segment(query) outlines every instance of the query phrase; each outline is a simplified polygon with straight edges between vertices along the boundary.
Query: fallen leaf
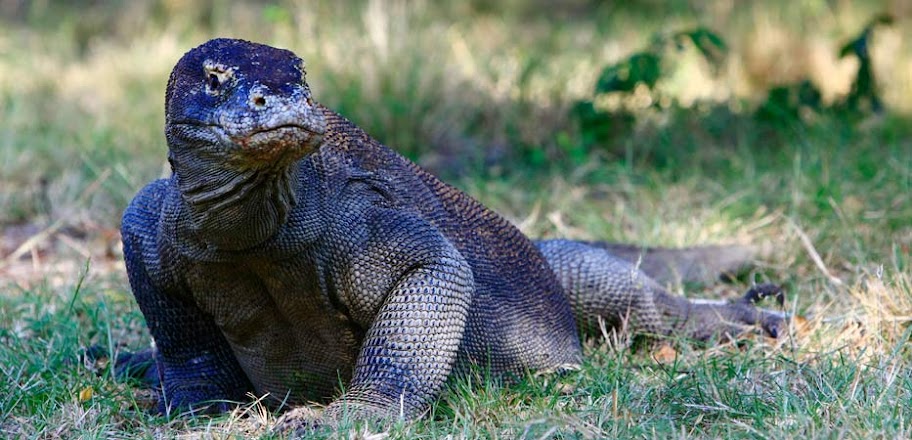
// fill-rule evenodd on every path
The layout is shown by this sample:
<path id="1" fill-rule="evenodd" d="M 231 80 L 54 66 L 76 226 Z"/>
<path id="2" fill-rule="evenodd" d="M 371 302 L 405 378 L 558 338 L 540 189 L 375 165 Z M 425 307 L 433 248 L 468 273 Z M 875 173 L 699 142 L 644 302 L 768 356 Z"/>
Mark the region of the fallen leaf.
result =
<path id="1" fill-rule="evenodd" d="M 82 389 L 79 393 L 79 401 L 81 402 L 85 402 L 89 400 L 93 397 L 94 393 L 94 389 L 90 386 Z"/>
<path id="2" fill-rule="evenodd" d="M 677 357 L 677 352 L 670 344 L 664 343 L 655 350 L 653 351 L 652 356 L 657 362 L 662 363 L 670 363 L 674 362 Z"/>

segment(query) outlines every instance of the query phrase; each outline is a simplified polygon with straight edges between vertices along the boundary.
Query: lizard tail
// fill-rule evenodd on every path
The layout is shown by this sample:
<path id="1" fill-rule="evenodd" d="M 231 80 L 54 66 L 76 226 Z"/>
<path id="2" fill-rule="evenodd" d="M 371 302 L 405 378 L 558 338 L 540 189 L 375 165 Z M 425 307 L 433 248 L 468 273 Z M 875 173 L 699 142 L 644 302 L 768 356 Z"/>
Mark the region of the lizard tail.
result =
<path id="1" fill-rule="evenodd" d="M 615 256 L 638 266 L 640 270 L 661 283 L 676 282 L 689 282 L 710 283 L 722 277 L 732 277 L 747 269 L 761 252 L 758 247 L 746 245 L 714 245 L 680 248 L 642 247 L 633 245 L 594 241 L 586 244 L 603 249 Z"/>

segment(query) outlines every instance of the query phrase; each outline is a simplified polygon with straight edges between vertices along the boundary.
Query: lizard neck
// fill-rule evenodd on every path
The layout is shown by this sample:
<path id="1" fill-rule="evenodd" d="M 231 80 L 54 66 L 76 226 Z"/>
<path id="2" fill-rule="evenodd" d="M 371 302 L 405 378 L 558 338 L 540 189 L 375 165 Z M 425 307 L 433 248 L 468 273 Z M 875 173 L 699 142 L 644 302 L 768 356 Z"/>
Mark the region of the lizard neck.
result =
<path id="1" fill-rule="evenodd" d="M 184 205 L 184 229 L 211 246 L 226 250 L 242 250 L 258 245 L 276 235 L 288 219 L 289 213 L 296 203 L 296 196 L 299 182 L 296 162 L 277 169 L 226 169 L 216 161 L 210 163 L 197 157 L 193 167 L 176 167 L 174 176 Z"/>

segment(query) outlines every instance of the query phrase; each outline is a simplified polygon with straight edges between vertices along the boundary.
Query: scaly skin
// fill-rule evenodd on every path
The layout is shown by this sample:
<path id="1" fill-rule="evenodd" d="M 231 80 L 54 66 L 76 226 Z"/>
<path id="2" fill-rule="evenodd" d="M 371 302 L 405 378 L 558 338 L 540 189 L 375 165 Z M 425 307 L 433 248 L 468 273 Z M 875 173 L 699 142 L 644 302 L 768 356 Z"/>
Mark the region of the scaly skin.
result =
<path id="1" fill-rule="evenodd" d="M 244 41 L 217 39 L 191 50 L 175 65 L 166 93 L 166 134 L 173 177 L 149 183 L 133 200 L 123 217 L 124 254 L 132 289 L 156 344 L 154 371 L 163 391 L 161 410 L 220 411 L 250 392 L 293 404 L 334 398 L 322 416 L 327 423 L 346 413 L 357 418 L 415 418 L 428 408 L 456 369 L 479 364 L 496 375 L 577 367 L 581 357 L 578 325 L 586 332 L 599 316 L 614 324 L 629 316 L 635 331 L 658 335 L 677 334 L 702 338 L 756 323 L 775 336 L 784 322 L 775 314 L 756 310 L 750 302 L 704 305 L 668 294 L 660 285 L 598 244 L 557 240 L 534 243 L 501 217 L 379 143 L 345 119 L 313 101 L 300 59 L 290 52 Z M 286 427 L 306 423 L 294 415 L 285 419 Z"/>

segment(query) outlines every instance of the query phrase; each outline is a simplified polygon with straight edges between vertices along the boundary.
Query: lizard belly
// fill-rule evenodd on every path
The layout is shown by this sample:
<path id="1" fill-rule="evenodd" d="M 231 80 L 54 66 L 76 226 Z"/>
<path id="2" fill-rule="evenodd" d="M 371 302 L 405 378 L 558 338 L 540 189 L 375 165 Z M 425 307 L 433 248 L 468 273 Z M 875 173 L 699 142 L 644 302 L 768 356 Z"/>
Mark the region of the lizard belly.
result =
<path id="1" fill-rule="evenodd" d="M 232 348 L 236 358 L 259 396 L 269 394 L 271 400 L 295 403 L 332 398 L 339 384 L 350 380 L 360 344 L 360 339 L 346 317 L 332 306 L 322 293 L 314 277 L 301 276 L 301 265 L 270 265 L 267 276 L 260 275 L 263 271 L 234 265 L 202 266 L 190 278 L 191 290 L 198 305 L 213 317 Z"/>

